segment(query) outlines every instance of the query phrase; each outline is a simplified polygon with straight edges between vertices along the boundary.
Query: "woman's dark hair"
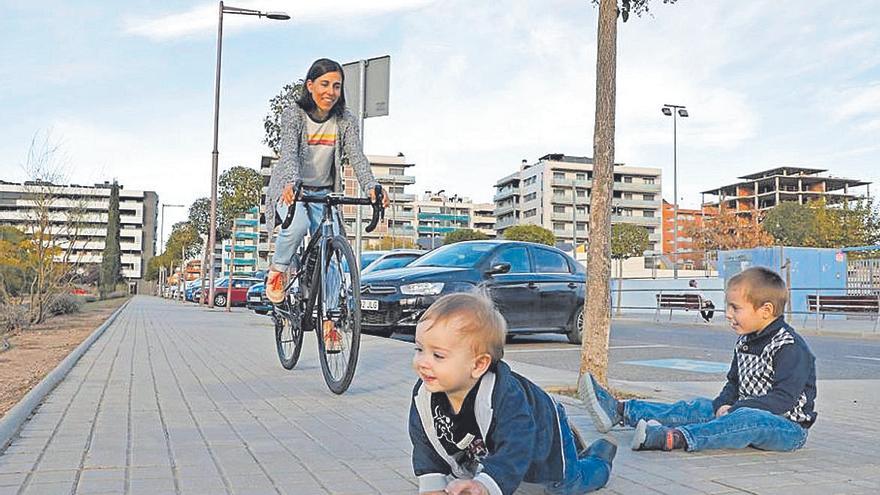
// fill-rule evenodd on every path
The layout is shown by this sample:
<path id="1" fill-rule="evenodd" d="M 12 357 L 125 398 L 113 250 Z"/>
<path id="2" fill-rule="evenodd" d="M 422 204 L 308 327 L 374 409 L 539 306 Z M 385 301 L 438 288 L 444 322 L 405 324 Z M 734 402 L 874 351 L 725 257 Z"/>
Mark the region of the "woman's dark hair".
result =
<path id="1" fill-rule="evenodd" d="M 344 87 L 344 72 L 342 67 L 339 63 L 329 59 L 323 58 L 315 61 L 309 69 L 303 84 L 302 90 L 296 102 L 300 108 L 310 113 L 314 111 L 317 107 L 306 85 L 309 80 L 314 81 L 329 72 L 339 72 L 342 79 L 343 89 Z M 331 115 L 341 117 L 346 106 L 344 90 L 342 91 L 339 98 L 330 112 Z"/>

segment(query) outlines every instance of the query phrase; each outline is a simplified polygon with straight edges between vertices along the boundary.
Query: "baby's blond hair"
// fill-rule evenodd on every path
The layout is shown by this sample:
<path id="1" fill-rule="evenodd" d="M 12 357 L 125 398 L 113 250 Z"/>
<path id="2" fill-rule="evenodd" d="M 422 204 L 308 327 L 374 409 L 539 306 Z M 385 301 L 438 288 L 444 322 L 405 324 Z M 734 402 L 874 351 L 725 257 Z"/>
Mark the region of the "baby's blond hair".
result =
<path id="1" fill-rule="evenodd" d="M 439 322 L 445 322 L 469 340 L 472 345 L 475 354 L 489 353 L 493 363 L 502 359 L 507 328 L 506 322 L 486 292 L 478 289 L 471 292 L 453 293 L 441 297 L 428 308 L 419 320 L 419 326 L 425 325 L 422 331 L 428 331 Z"/>

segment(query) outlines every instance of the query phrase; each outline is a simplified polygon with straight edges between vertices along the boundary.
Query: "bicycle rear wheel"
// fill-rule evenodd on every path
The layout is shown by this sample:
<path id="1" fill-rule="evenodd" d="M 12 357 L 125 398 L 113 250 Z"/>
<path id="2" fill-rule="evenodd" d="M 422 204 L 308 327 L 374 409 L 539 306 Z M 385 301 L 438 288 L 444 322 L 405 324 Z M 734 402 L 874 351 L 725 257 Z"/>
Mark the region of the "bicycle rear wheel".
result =
<path id="1" fill-rule="evenodd" d="M 273 318 L 275 329 L 276 349 L 281 363 L 284 368 L 289 370 L 294 368 L 299 359 L 303 344 L 303 330 L 300 318 L 296 311 L 292 311 L 291 303 L 287 300 L 282 304 L 282 308 L 276 309 L 273 314 Z"/>
<path id="2" fill-rule="evenodd" d="M 360 287 L 358 268 L 354 254 L 347 240 L 341 236 L 334 236 L 326 241 L 320 269 L 315 272 L 319 274 L 320 283 L 312 286 L 318 288 L 318 312 L 316 333 L 318 338 L 319 357 L 324 378 L 331 391 L 337 394 L 342 394 L 347 390 L 353 378 L 358 358 L 361 326 Z M 330 340 L 331 348 L 325 340 L 325 326 L 336 332 L 339 338 Z"/>

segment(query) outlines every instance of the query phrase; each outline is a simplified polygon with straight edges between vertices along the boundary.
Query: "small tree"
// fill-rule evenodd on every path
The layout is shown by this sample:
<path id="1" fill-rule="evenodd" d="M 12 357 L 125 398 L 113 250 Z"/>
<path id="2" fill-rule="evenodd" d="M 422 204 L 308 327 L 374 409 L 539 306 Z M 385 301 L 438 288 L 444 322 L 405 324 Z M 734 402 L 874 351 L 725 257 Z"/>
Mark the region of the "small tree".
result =
<path id="1" fill-rule="evenodd" d="M 816 206 L 788 201 L 780 204 L 771 209 L 765 216 L 762 222 L 763 229 L 773 237 L 777 244 L 785 246 L 813 246 L 819 237 Z"/>
<path id="2" fill-rule="evenodd" d="M 621 301 L 623 269 L 623 261 L 628 258 L 643 255 L 650 245 L 649 240 L 648 231 L 643 227 L 637 225 L 626 223 L 612 224 L 611 241 L 611 258 L 618 260 L 618 283 L 617 306 L 616 312 L 618 316 L 621 314 Z"/>
<path id="3" fill-rule="evenodd" d="M 218 239 L 227 239 L 231 237 L 232 223 L 235 219 L 253 208 L 259 205 L 261 192 L 263 185 L 263 178 L 257 170 L 242 166 L 235 166 L 221 174 L 219 178 Z"/>
<path id="4" fill-rule="evenodd" d="M 748 217 L 739 216 L 722 206 L 719 213 L 712 217 L 706 217 L 702 225 L 691 225 L 684 229 L 685 236 L 693 238 L 693 244 L 696 249 L 704 251 L 743 249 L 774 245 L 774 238 L 765 231 L 759 220 L 759 215 L 757 211 L 751 211 Z"/>
<path id="5" fill-rule="evenodd" d="M 105 246 L 102 254 L 101 269 L 101 277 L 99 287 L 100 295 L 102 299 L 115 290 L 115 288 L 121 277 L 120 225 L 119 198 L 119 187 L 115 179 L 111 187 L 109 202 L 108 215 L 107 234 L 105 238 Z"/>
<path id="6" fill-rule="evenodd" d="M 484 240 L 489 239 L 489 236 L 483 232 L 467 228 L 463 229 L 458 229 L 447 234 L 444 239 L 444 245 L 453 244 L 459 242 L 473 240 Z"/>
<path id="7" fill-rule="evenodd" d="M 516 225 L 505 230 L 503 237 L 507 240 L 513 240 L 531 242 L 555 246 L 556 240 L 555 235 L 549 230 L 537 225 Z"/>

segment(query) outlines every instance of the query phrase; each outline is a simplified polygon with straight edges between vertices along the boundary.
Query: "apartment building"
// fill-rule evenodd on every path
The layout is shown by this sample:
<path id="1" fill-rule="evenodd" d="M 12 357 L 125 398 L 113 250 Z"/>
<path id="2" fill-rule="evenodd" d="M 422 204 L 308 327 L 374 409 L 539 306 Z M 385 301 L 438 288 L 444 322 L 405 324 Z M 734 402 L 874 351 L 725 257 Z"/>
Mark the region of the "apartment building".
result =
<path id="1" fill-rule="evenodd" d="M 408 161 L 403 153 L 394 156 L 388 155 L 367 155 L 373 174 L 389 195 L 390 204 L 385 213 L 386 222 L 382 222 L 372 233 L 362 232 L 365 248 L 372 242 L 376 242 L 383 237 L 390 235 L 399 238 L 404 238 L 412 242 L 416 240 L 414 225 L 415 216 L 414 203 L 416 196 L 406 189 L 415 183 L 415 177 L 408 171 L 416 165 Z M 261 173 L 264 178 L 264 183 L 259 210 L 259 223 L 257 251 L 260 260 L 267 261 L 273 249 L 272 239 L 265 226 L 264 215 L 266 214 L 265 195 L 272 169 L 277 159 L 273 157 L 263 156 L 261 160 Z M 343 210 L 348 238 L 353 242 L 355 238 L 356 207 L 346 206 Z M 352 167 L 344 167 L 344 184 L 346 194 L 352 196 L 357 194 L 359 186 Z M 370 207 L 362 207 L 363 228 L 370 219 L 371 213 Z"/>
<path id="2" fill-rule="evenodd" d="M 234 240 L 230 239 L 223 242 L 222 251 L 223 255 L 222 262 L 222 275 L 227 276 L 232 272 L 234 277 L 250 277 L 255 276 L 257 271 L 266 269 L 268 265 L 267 261 L 259 259 L 258 252 L 259 228 L 259 208 L 255 207 L 234 220 L 233 236 Z"/>
<path id="3" fill-rule="evenodd" d="M 715 214 L 708 211 L 697 209 L 678 208 L 678 215 L 677 228 L 678 234 L 676 239 L 675 208 L 673 204 L 663 200 L 662 215 L 662 254 L 672 263 L 677 261 L 680 267 L 686 269 L 704 269 L 706 265 L 705 253 L 695 251 L 694 240 L 689 234 L 694 228 L 699 229 L 707 218 Z M 672 256 L 676 251 L 676 242 L 678 255 Z"/>
<path id="4" fill-rule="evenodd" d="M 703 191 L 701 203 L 706 211 L 717 211 L 720 206 L 739 215 L 751 217 L 755 211 L 764 212 L 785 201 L 797 202 L 802 204 L 823 199 L 831 206 L 868 196 L 870 183 L 862 180 L 820 175 L 828 170 L 823 169 L 783 166 L 739 177 L 740 181 L 714 189 Z M 864 190 L 854 189 L 864 187 Z"/>
<path id="5" fill-rule="evenodd" d="M 500 236 L 510 226 L 522 224 L 534 224 L 546 228 L 555 234 L 559 247 L 570 250 L 573 244 L 581 246 L 587 242 L 593 172 L 593 158 L 572 156 L 561 154 L 549 154 L 541 157 L 536 163 L 530 164 L 524 159 L 517 171 L 498 180 L 495 185 L 496 191 L 494 197 L 496 223 L 495 228 Z M 657 168 L 639 167 L 616 164 L 614 168 L 612 223 L 630 223 L 644 227 L 648 230 L 652 253 L 659 251 L 661 239 L 661 170 Z"/>
<path id="6" fill-rule="evenodd" d="M 436 193 L 428 191 L 414 203 L 416 214 L 413 225 L 418 234 L 417 242 L 421 248 L 430 249 L 442 245 L 447 234 L 458 229 L 471 229 L 480 231 L 492 238 L 495 237 L 493 209 L 495 204 L 489 203 L 475 203 L 469 198 L 454 194 L 448 196 L 444 190 Z"/>
<path id="7" fill-rule="evenodd" d="M 28 233 L 41 203 L 50 210 L 51 230 L 65 249 L 70 248 L 71 254 L 70 261 L 81 264 L 101 263 L 107 232 L 109 198 L 112 185 L 108 182 L 87 186 L 75 184 L 63 185 L 37 181 L 14 183 L 0 180 L 0 225 L 11 225 Z M 119 191 L 121 264 L 123 277 L 130 279 L 141 279 L 149 261 L 155 254 L 157 234 L 158 196 L 154 191 L 127 190 L 120 184 Z"/>

